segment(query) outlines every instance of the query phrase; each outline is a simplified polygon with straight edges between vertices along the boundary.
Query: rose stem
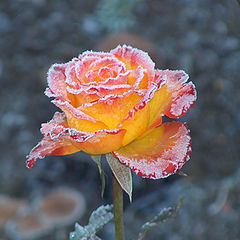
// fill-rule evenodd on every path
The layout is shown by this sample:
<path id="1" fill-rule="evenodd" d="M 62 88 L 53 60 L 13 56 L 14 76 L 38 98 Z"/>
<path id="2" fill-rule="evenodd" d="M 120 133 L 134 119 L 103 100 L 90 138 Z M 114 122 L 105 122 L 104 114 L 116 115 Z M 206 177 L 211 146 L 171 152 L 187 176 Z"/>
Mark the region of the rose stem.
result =
<path id="1" fill-rule="evenodd" d="M 123 216 L 123 194 L 122 189 L 120 185 L 114 175 L 113 175 L 112 179 L 113 195 L 114 213 L 115 231 L 116 240 L 124 240 L 124 235 Z"/>

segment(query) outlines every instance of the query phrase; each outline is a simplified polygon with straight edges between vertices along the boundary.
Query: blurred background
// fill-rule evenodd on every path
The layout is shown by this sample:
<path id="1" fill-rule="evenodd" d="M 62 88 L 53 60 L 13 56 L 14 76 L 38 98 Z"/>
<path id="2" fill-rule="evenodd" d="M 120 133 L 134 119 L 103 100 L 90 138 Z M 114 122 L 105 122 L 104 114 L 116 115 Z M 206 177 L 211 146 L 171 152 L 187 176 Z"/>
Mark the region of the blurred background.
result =
<path id="1" fill-rule="evenodd" d="M 181 197 L 185 198 L 178 215 L 176 219 L 164 223 L 147 234 L 146 239 L 151 240 L 160 239 L 164 240 L 209 239 L 213 240 L 240 239 L 240 136 L 240 6 L 237 0 L 203 0 L 199 1 L 185 0 L 96 0 L 81 1 L 71 0 L 66 1 L 48 0 L 1 0 L 0 7 L 0 154 L 0 240 L 23 239 L 66 240 L 76 221 L 83 225 L 87 224 L 89 214 L 100 205 L 112 202 L 110 171 L 105 163 L 106 179 L 106 190 L 103 200 L 101 196 L 101 186 L 97 165 L 84 153 L 60 157 L 49 157 L 38 161 L 32 172 L 25 167 L 25 157 L 41 138 L 39 130 L 41 123 L 49 121 L 57 109 L 43 93 L 47 85 L 46 72 L 53 63 L 62 63 L 70 60 L 85 50 L 108 50 L 125 43 L 147 51 L 160 69 L 183 69 L 189 74 L 198 91 L 198 99 L 194 108 L 190 110 L 182 120 L 187 122 L 193 139 L 193 152 L 190 160 L 182 169 L 189 177 L 172 176 L 164 180 L 145 180 L 133 174 L 133 204 L 130 203 L 125 195 L 125 220 L 127 239 L 136 239 L 141 225 L 160 211 L 163 207 L 174 206 Z M 113 224 L 108 224 L 99 236 L 106 240 L 114 239 Z"/>

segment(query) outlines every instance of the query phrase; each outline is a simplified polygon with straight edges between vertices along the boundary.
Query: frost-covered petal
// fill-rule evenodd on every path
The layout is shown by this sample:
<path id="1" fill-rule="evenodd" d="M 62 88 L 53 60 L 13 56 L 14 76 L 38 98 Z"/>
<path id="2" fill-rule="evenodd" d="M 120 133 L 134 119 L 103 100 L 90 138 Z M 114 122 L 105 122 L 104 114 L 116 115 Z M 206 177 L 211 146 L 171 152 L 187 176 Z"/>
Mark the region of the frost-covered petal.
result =
<path id="1" fill-rule="evenodd" d="M 79 149 L 72 144 L 72 142 L 66 139 L 57 139 L 53 140 L 49 137 L 44 137 L 41 142 L 40 142 L 35 146 L 27 157 L 26 166 L 31 169 L 35 164 L 37 160 L 38 159 L 42 159 L 46 157 L 44 156 L 51 155 L 66 155 L 74 153 L 80 151 Z"/>
<path id="2" fill-rule="evenodd" d="M 118 149 L 122 146 L 123 138 L 126 132 L 127 131 L 123 129 L 107 130 L 103 129 L 105 130 L 100 130 L 93 134 L 85 141 L 81 143 L 78 144 L 81 148 L 81 150 L 87 153 L 95 155 L 105 154 Z M 76 136 L 73 132 L 71 135 L 72 138 L 78 138 L 78 132 L 76 132 Z"/>
<path id="3" fill-rule="evenodd" d="M 99 58 L 96 56 L 83 56 L 85 57 L 81 57 L 79 61 L 76 62 L 75 67 L 76 76 L 80 82 L 81 83 L 83 84 L 88 82 L 88 80 L 86 76 L 86 74 L 89 70 L 89 66 L 95 61 Z"/>
<path id="4" fill-rule="evenodd" d="M 121 65 L 122 63 L 116 58 L 115 58 L 113 54 L 107 54 L 107 56 L 106 57 L 104 53 L 100 56 L 88 55 L 83 55 L 80 59 L 75 65 L 75 69 L 77 78 L 79 79 L 81 83 L 96 82 L 102 81 L 98 74 L 99 70 L 110 65 L 116 64 Z"/>
<path id="5" fill-rule="evenodd" d="M 153 81 L 143 95 L 142 99 L 131 109 L 130 110 L 127 115 L 119 126 L 127 130 L 125 137 L 124 135 L 123 146 L 124 146 L 131 142 L 133 140 L 137 138 L 153 127 L 149 128 L 150 114 L 149 102 L 151 101 L 154 96 L 155 92 L 165 83 L 165 81 L 159 78 L 155 81 Z M 155 127 L 158 125 L 155 125 L 161 122 L 157 121 L 154 126 L 153 124 L 151 125 Z"/>
<path id="6" fill-rule="evenodd" d="M 127 115 L 128 114 L 130 109 L 133 109 L 136 104 L 140 101 L 142 97 L 136 92 L 132 92 L 130 91 L 126 94 L 121 96 L 117 95 L 109 95 L 95 102 L 83 105 L 80 109 L 81 109 L 81 111 L 87 114 L 93 118 L 104 123 L 104 124 L 108 126 L 109 129 L 115 129 Z"/>
<path id="7" fill-rule="evenodd" d="M 155 94 L 153 98 L 149 103 L 150 111 L 150 127 L 152 124 L 156 124 L 163 115 L 166 115 L 172 118 L 178 118 L 185 114 L 194 104 L 196 99 L 196 93 L 195 88 L 192 82 L 186 83 L 188 79 L 188 75 L 183 71 L 158 70 L 156 70 L 155 78 L 165 81 L 159 89 Z"/>
<path id="8" fill-rule="evenodd" d="M 126 133 L 124 137 L 122 145 L 124 146 L 126 145 L 135 139 L 143 133 L 146 129 L 149 123 L 149 110 L 148 106 L 144 106 L 143 108 L 136 110 L 136 112 L 130 117 L 125 119 L 120 126 L 122 128 L 126 130 Z"/>
<path id="9" fill-rule="evenodd" d="M 150 86 L 152 81 L 148 78 L 147 74 L 147 70 L 142 68 L 141 66 L 137 66 L 139 67 L 131 73 L 128 80 L 129 84 L 131 84 L 133 88 L 134 89 L 138 90 L 139 89 L 146 89 Z"/>
<path id="10" fill-rule="evenodd" d="M 162 178 L 166 177 L 179 171 L 185 162 L 189 159 L 191 152 L 191 138 L 186 124 L 179 122 L 172 122 L 170 123 L 165 123 L 151 131 L 149 134 L 138 140 L 136 140 L 114 152 L 113 153 L 121 162 L 126 164 L 134 171 L 139 175 L 143 177 L 155 179 Z"/>
<path id="11" fill-rule="evenodd" d="M 84 151 L 90 154 L 104 154 L 119 149 L 122 145 L 123 138 L 125 134 L 126 130 L 122 129 L 118 129 L 110 130 L 104 129 L 93 132 L 87 132 L 79 131 L 74 128 L 70 128 L 66 117 L 64 113 L 56 112 L 52 120 L 47 123 L 42 124 L 41 131 L 44 137 L 40 143 L 35 146 L 27 157 L 27 166 L 31 169 L 37 160 L 37 159 L 41 159 L 48 155 L 65 155 L 73 153 L 80 151 Z"/>
<path id="12" fill-rule="evenodd" d="M 184 115 L 188 112 L 188 110 L 194 106 L 196 99 L 196 92 L 194 84 L 191 82 L 190 82 L 187 84 L 178 91 L 178 95 L 174 97 L 169 105 L 169 106 L 164 113 L 167 116 L 171 118 L 178 118 Z"/>
<path id="13" fill-rule="evenodd" d="M 66 78 L 65 74 L 65 70 L 67 66 L 67 64 L 56 64 L 52 65 L 48 72 L 48 74 L 47 78 L 49 87 L 54 94 L 60 96 L 61 96 L 65 99 L 67 99 L 67 93 L 66 89 L 67 85 L 65 82 Z"/>
<path id="14" fill-rule="evenodd" d="M 109 52 L 112 54 L 116 57 L 121 61 L 125 63 L 126 65 L 127 70 L 132 69 L 130 70 L 137 69 L 138 66 L 141 66 L 149 71 L 148 74 L 149 77 L 152 78 L 154 77 L 154 69 L 155 65 L 147 53 L 135 48 L 129 46 L 123 45 L 124 46 L 119 46 Z"/>
<path id="15" fill-rule="evenodd" d="M 69 132 L 74 132 L 74 130 L 77 131 L 81 132 L 81 138 L 86 138 L 91 136 L 93 136 L 88 134 L 93 134 L 98 131 L 101 130 L 106 129 L 104 124 L 97 122 L 98 123 L 93 123 L 89 121 L 79 119 L 75 118 L 70 115 L 69 114 L 69 118 L 65 113 L 61 113 L 57 112 L 54 115 L 52 120 L 47 123 L 43 123 L 41 126 L 41 133 L 45 136 L 50 136 L 54 139 L 60 137 L 60 135 L 65 136 L 70 135 Z M 72 126 L 73 125 L 76 127 L 72 128 Z M 68 130 L 70 129 L 75 129 L 73 130 Z"/>
<path id="16" fill-rule="evenodd" d="M 96 101 L 102 97 L 103 97 L 102 93 L 93 89 L 86 89 L 82 88 L 78 89 L 70 88 L 69 86 L 67 87 L 68 97 L 69 101 L 74 108 L 77 108 L 83 104 L 90 102 Z"/>
<path id="17" fill-rule="evenodd" d="M 60 108 L 67 114 L 68 113 L 72 114 L 73 116 L 81 120 L 81 119 L 86 120 L 93 122 L 97 122 L 98 121 L 94 118 L 85 113 L 78 108 L 76 108 L 73 106 L 67 101 L 65 101 L 59 98 L 55 98 L 57 99 L 52 100 L 52 104 L 53 103 Z"/>

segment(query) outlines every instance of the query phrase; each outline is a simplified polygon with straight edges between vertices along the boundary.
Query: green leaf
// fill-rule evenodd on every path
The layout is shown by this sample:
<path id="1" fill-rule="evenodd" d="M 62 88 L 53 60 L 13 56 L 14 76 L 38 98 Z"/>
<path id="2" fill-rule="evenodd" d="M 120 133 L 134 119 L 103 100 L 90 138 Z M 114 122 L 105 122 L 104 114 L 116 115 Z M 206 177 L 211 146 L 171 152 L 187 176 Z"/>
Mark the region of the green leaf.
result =
<path id="1" fill-rule="evenodd" d="M 102 189 L 101 194 L 102 198 L 103 198 L 105 187 L 105 175 L 104 170 L 101 163 L 101 155 L 91 155 L 91 157 L 98 166 L 100 177 L 102 185 Z"/>
<path id="2" fill-rule="evenodd" d="M 114 175 L 122 188 L 129 196 L 130 201 L 132 201 L 132 180 L 131 169 L 127 166 L 126 165 L 121 163 L 118 159 L 113 156 L 112 154 L 108 153 L 106 156 L 107 161 Z"/>
<path id="3" fill-rule="evenodd" d="M 183 202 L 184 198 L 181 198 L 178 202 L 175 208 L 170 208 L 172 207 L 162 209 L 159 213 L 159 214 L 154 217 L 151 221 L 145 223 L 141 228 L 141 230 L 138 236 L 138 240 L 143 240 L 147 232 L 152 229 L 152 228 L 157 226 L 164 222 L 165 222 L 171 219 L 175 219 L 177 215 L 179 209 Z"/>

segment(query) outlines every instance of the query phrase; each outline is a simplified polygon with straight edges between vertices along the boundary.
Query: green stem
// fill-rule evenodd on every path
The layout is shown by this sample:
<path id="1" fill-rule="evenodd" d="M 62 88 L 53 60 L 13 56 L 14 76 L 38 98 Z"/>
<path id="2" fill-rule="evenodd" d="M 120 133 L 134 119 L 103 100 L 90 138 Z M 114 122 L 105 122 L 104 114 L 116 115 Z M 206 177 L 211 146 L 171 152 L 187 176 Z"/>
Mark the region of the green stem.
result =
<path id="1" fill-rule="evenodd" d="M 124 240 L 124 235 L 123 216 L 123 194 L 122 189 L 120 185 L 114 175 L 113 175 L 112 179 L 113 195 L 114 213 L 115 231 L 116 240 Z"/>

